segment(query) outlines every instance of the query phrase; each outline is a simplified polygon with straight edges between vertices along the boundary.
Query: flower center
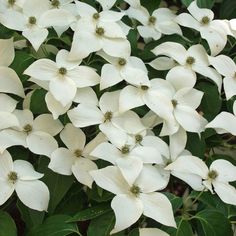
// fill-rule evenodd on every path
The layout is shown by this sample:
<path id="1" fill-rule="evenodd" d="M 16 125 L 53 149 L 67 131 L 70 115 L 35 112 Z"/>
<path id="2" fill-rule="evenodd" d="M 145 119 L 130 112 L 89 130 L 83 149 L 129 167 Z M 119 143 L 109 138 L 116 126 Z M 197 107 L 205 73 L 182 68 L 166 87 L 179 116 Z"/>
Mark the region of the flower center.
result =
<path id="1" fill-rule="evenodd" d="M 32 16 L 28 18 L 28 23 L 31 25 L 35 25 L 37 21 L 35 17 L 33 16 Z"/>
<path id="2" fill-rule="evenodd" d="M 148 20 L 149 24 L 150 24 L 154 25 L 156 21 L 156 17 L 152 16 L 150 16 Z"/>
<path id="3" fill-rule="evenodd" d="M 141 85 L 141 90 L 145 91 L 149 89 L 149 87 L 145 85 Z"/>
<path id="4" fill-rule="evenodd" d="M 77 148 L 74 152 L 74 155 L 78 158 L 82 156 L 82 150 L 78 149 Z"/>
<path id="5" fill-rule="evenodd" d="M 143 136 L 139 134 L 135 135 L 135 141 L 136 143 L 140 143 L 143 139 Z"/>
<path id="6" fill-rule="evenodd" d="M 218 174 L 216 171 L 212 170 L 210 171 L 209 171 L 208 175 L 209 179 L 213 180 L 217 178 Z"/>
<path id="7" fill-rule="evenodd" d="M 121 148 L 121 153 L 124 154 L 128 154 L 130 151 L 128 145 L 126 145 Z"/>
<path id="8" fill-rule="evenodd" d="M 127 62 L 126 61 L 124 58 L 120 58 L 118 62 L 119 65 L 122 66 L 126 65 Z"/>
<path id="9" fill-rule="evenodd" d="M 23 131 L 27 133 L 30 133 L 32 130 L 32 126 L 30 124 L 26 124 L 23 128 Z"/>
<path id="10" fill-rule="evenodd" d="M 59 67 L 58 73 L 61 75 L 66 75 L 67 71 L 67 69 L 63 67 L 61 67 L 60 69 Z"/>
<path id="11" fill-rule="evenodd" d="M 201 22 L 203 25 L 207 25 L 210 21 L 210 18 L 208 16 L 204 16 L 201 20 Z"/>
<path id="12" fill-rule="evenodd" d="M 141 192 L 141 190 L 138 186 L 134 185 L 130 188 L 130 192 L 136 197 L 138 197 Z"/>
<path id="13" fill-rule="evenodd" d="M 60 5 L 60 1 L 58 0 L 52 0 L 51 3 L 52 6 L 58 8 Z"/>
<path id="14" fill-rule="evenodd" d="M 174 99 L 172 100 L 171 101 L 174 108 L 178 105 L 178 101 Z"/>
<path id="15" fill-rule="evenodd" d="M 8 0 L 8 4 L 11 6 L 13 6 L 15 4 L 16 0 Z"/>
<path id="16" fill-rule="evenodd" d="M 18 176 L 16 172 L 12 171 L 8 174 L 8 181 L 13 184 L 15 184 L 18 178 Z"/>
<path id="17" fill-rule="evenodd" d="M 186 59 L 186 64 L 191 65 L 195 63 L 195 58 L 194 58 L 190 56 Z"/>
<path id="18" fill-rule="evenodd" d="M 96 34 L 100 36 L 103 36 L 105 32 L 104 28 L 100 27 L 99 26 L 96 30 Z"/>
<path id="19" fill-rule="evenodd" d="M 104 116 L 104 122 L 110 121 L 108 122 L 110 122 L 112 118 L 113 115 L 111 111 L 109 111 L 105 113 Z"/>
<path id="20" fill-rule="evenodd" d="M 93 15 L 93 19 L 98 20 L 100 17 L 99 13 L 94 13 Z"/>

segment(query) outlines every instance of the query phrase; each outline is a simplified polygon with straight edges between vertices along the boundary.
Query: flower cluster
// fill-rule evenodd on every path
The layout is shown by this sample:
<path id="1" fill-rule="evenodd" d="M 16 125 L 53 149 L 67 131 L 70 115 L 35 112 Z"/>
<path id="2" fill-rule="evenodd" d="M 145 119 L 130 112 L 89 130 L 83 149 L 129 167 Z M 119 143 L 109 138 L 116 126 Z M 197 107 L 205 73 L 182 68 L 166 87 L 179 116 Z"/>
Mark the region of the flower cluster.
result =
<path id="1" fill-rule="evenodd" d="M 205 95 L 212 92 L 200 88 L 199 83 L 210 83 L 214 88 L 214 92 L 226 102 L 233 101 L 236 91 L 236 64 L 231 57 L 223 54 L 229 38 L 235 43 L 236 35 L 236 20 L 222 20 L 214 19 L 214 13 L 209 9 L 199 7 L 196 0 L 192 1 L 186 12 L 178 15 L 174 11 L 162 6 L 151 13 L 137 0 L 126 0 L 119 4 L 114 0 L 98 0 L 90 5 L 86 1 L 62 0 L 0 0 L 0 24 L 16 33 L 8 39 L 0 39 L 0 205 L 4 204 L 15 191 L 23 204 L 32 209 L 47 212 L 51 191 L 41 179 L 45 175 L 34 170 L 38 168 L 32 158 L 22 160 L 14 151 L 13 146 L 21 146 L 29 150 L 30 155 L 39 159 L 48 157 L 48 168 L 61 175 L 66 176 L 74 175 L 75 179 L 82 184 L 85 192 L 97 187 L 112 193 L 111 207 L 115 214 L 115 225 L 110 234 L 117 233 L 130 227 L 143 215 L 169 227 L 177 228 L 171 201 L 164 192 L 173 190 L 169 187 L 173 180 L 178 181 L 186 188 L 201 192 L 216 193 L 224 203 L 236 205 L 236 189 L 230 182 L 236 181 L 236 167 L 229 160 L 217 159 L 207 162 L 209 152 L 205 151 L 206 159 L 196 155 L 188 148 L 189 134 L 196 135 L 200 139 L 207 135 L 226 134 L 236 135 L 236 102 L 233 103 L 233 113 L 220 109 L 210 117 L 201 105 Z M 33 60 L 20 72 L 14 68 L 15 54 L 23 51 L 32 56 Z M 160 229 L 146 227 L 144 223 L 139 230 L 140 236 L 169 235 Z M 200 35 L 200 43 L 185 36 L 190 27 L 192 34 Z M 182 44 L 173 40 L 160 40 L 173 35 L 182 39 Z M 44 112 L 32 110 L 32 104 L 36 102 L 39 108 L 45 104 Z M 42 90 L 40 101 L 35 100 L 35 93 Z M 143 47 L 147 48 L 148 56 L 143 55 Z M 59 40 L 60 44 L 53 45 L 53 40 Z M 130 35 L 136 32 L 133 40 Z M 131 44 L 134 39 L 137 45 Z"/>

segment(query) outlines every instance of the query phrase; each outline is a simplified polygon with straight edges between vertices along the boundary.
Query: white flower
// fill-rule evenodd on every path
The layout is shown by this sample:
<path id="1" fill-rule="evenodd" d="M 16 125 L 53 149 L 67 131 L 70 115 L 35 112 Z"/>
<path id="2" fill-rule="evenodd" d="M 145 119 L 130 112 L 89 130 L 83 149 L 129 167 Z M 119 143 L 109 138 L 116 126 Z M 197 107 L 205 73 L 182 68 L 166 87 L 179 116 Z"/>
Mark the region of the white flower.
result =
<path id="1" fill-rule="evenodd" d="M 90 153 L 99 143 L 104 141 L 104 137 L 100 134 L 93 140 L 85 146 L 86 138 L 84 132 L 80 129 L 75 127 L 71 124 L 68 123 L 62 131 L 61 130 L 60 137 L 67 148 L 62 147 L 57 149 L 51 154 L 49 166 L 48 167 L 54 171 L 60 174 L 66 175 L 70 175 L 73 173 L 77 180 L 81 183 L 91 188 L 93 180 L 89 173 L 89 171 L 97 169 L 97 165 L 92 161 L 90 157 Z"/>
<path id="2" fill-rule="evenodd" d="M 209 9 L 203 8 L 199 8 L 197 5 L 197 1 L 195 0 L 189 5 L 188 10 L 191 14 L 183 13 L 177 16 L 175 20 L 179 24 L 186 27 L 192 28 L 200 32 L 202 38 L 207 40 L 205 41 L 207 41 L 211 51 L 211 55 L 216 55 L 223 50 L 227 42 L 227 38 L 228 28 L 227 23 L 223 20 L 213 20 L 214 16 L 214 13 Z"/>
<path id="3" fill-rule="evenodd" d="M 169 35 L 174 34 L 178 34 L 182 35 L 182 33 L 181 29 L 177 23 L 174 20 L 176 16 L 170 9 L 166 8 L 160 8 L 156 10 L 150 15 L 146 8 L 145 8 L 141 6 L 139 7 L 134 7 L 136 8 L 130 7 L 126 12 L 126 13 L 129 17 L 134 18 L 141 22 L 143 26 L 138 26 L 137 28 L 140 35 L 144 38 L 153 38 L 154 40 L 158 40 L 161 36 L 162 34 Z"/>
<path id="4" fill-rule="evenodd" d="M 110 166 L 105 168 L 98 170 L 90 172 L 94 179 L 97 185 L 115 194 L 116 195 L 111 202 L 111 206 L 115 213 L 116 219 L 115 226 L 111 233 L 115 233 L 127 228 L 133 224 L 139 219 L 142 214 L 153 219 L 162 224 L 173 227 L 176 227 L 171 204 L 166 196 L 163 193 L 153 192 L 159 190 L 158 181 L 158 175 L 156 169 L 151 166 L 145 166 L 143 170 L 139 176 L 132 184 L 128 184 L 125 180 L 121 174 L 119 169 L 114 166 Z"/>
<path id="5" fill-rule="evenodd" d="M 186 76 L 187 79 L 193 83 L 196 82 L 196 76 L 195 72 L 207 77 L 214 81 L 218 87 L 219 92 L 221 91 L 222 81 L 220 74 L 214 69 L 210 67 L 210 63 L 208 59 L 208 56 L 203 46 L 199 44 L 193 45 L 187 51 L 181 44 L 173 42 L 165 42 L 156 47 L 151 51 L 156 55 L 164 55 L 169 57 L 173 59 L 178 63 L 180 68 L 176 72 L 180 76 Z M 150 65 L 157 69 L 155 61 Z M 171 65 L 176 66 L 172 61 Z"/>
<path id="6" fill-rule="evenodd" d="M 9 38 L 11 39 L 0 39 L 0 92 L 7 93 L 12 93 L 17 95 L 21 97 L 25 96 L 23 87 L 21 82 L 18 76 L 14 70 L 7 67 L 13 62 L 15 55 L 14 46 L 13 42 L 13 38 Z"/>
<path id="7" fill-rule="evenodd" d="M 137 85 L 148 81 L 149 80 L 147 74 L 148 72 L 144 63 L 141 59 L 137 58 L 138 57 L 129 56 L 125 58 L 118 58 L 112 57 L 102 52 L 98 52 L 97 54 L 99 55 L 109 62 L 111 64 L 107 64 L 103 65 L 101 73 L 100 89 L 102 90 L 114 85 L 124 80 L 131 84 L 133 84 Z"/>
<path id="8" fill-rule="evenodd" d="M 223 83 L 226 99 L 229 100 L 232 96 L 236 95 L 236 65 L 234 61 L 229 57 L 224 55 L 218 55 L 220 56 L 212 57 L 209 56 L 209 61 L 212 66 L 221 74 L 224 76 Z"/>
<path id="9" fill-rule="evenodd" d="M 97 3 L 98 1 L 101 5 L 103 9 L 103 10 L 107 10 L 109 9 L 115 4 L 116 0 L 97 0 Z M 126 2 L 130 5 L 134 7 L 139 7 L 140 5 L 140 0 L 125 0 L 125 2 Z"/>
<path id="10" fill-rule="evenodd" d="M 20 11 L 23 4 L 25 0 L 0 0 L 0 13 L 4 13 L 6 11 L 10 9 L 13 9 L 17 11 Z"/>
<path id="11" fill-rule="evenodd" d="M 233 113 L 235 114 L 232 114 L 228 112 L 224 112 L 224 111 L 219 114 L 210 122 L 206 125 L 206 128 L 211 128 L 215 129 L 218 134 L 231 133 L 232 135 L 236 135 L 236 102 L 234 102 L 233 107 Z"/>
<path id="12" fill-rule="evenodd" d="M 209 189 L 213 193 L 215 192 L 221 199 L 224 203 L 236 205 L 236 189 L 228 183 L 236 180 L 236 167 L 228 161 L 220 159 L 213 161 L 209 168 L 206 165 L 200 158 L 192 156 L 180 156 L 176 161 L 169 165 L 166 169 L 174 171 L 178 171 L 186 174 L 190 174 L 188 178 L 182 179 L 188 183 L 192 183 L 196 181 L 202 180 L 203 189 Z M 192 177 L 193 173 L 195 176 L 195 181 Z"/>
<path id="13" fill-rule="evenodd" d="M 170 235 L 165 232 L 159 229 L 155 228 L 140 228 L 139 231 L 139 235 L 142 236 L 168 236 Z"/>
<path id="14" fill-rule="evenodd" d="M 3 152 L 6 148 L 17 145 L 21 145 L 25 147 L 28 147 L 30 151 L 36 154 L 43 155 L 50 157 L 51 153 L 58 147 L 57 141 L 53 137 L 61 131 L 63 127 L 59 120 L 54 120 L 50 114 L 44 114 L 40 115 L 34 119 L 31 111 L 27 110 L 16 110 L 12 113 L 15 114 L 19 122 L 19 127 L 12 129 L 5 129 L 0 132 L 0 152 Z"/>
<path id="15" fill-rule="evenodd" d="M 4 151 L 0 156 L 0 205 L 4 204 L 10 197 L 15 190 L 17 195 L 22 202 L 28 207 L 35 210 L 42 211 L 46 211 L 48 206 L 49 198 L 49 191 L 46 185 L 42 181 L 38 180 L 43 177 L 43 174 L 36 172 L 33 167 L 29 162 L 22 160 L 16 160 L 13 162 L 12 158 L 8 151 Z"/>
<path id="16" fill-rule="evenodd" d="M 69 57 L 71 61 L 72 60 L 81 59 L 87 57 L 90 53 L 98 51 L 102 49 L 110 56 L 119 57 L 126 57 L 130 55 L 130 50 L 131 50 L 129 41 L 126 38 L 126 34 L 117 22 L 123 17 L 123 13 L 106 10 L 99 13 L 92 7 L 87 4 L 80 2 L 76 2 L 78 11 L 81 17 L 78 21 L 75 31 L 74 35 L 71 49 Z"/>
<path id="17" fill-rule="evenodd" d="M 49 81 L 49 91 L 57 101 L 61 103 L 63 107 L 64 107 L 71 103 L 75 97 L 77 90 L 77 88 L 81 88 L 89 86 L 93 86 L 99 83 L 100 79 L 99 75 L 92 68 L 85 66 L 78 66 L 82 61 L 67 61 L 69 52 L 63 49 L 59 51 L 56 57 L 56 62 L 48 59 L 40 59 L 35 62 L 28 67 L 24 73 L 38 80 Z"/>

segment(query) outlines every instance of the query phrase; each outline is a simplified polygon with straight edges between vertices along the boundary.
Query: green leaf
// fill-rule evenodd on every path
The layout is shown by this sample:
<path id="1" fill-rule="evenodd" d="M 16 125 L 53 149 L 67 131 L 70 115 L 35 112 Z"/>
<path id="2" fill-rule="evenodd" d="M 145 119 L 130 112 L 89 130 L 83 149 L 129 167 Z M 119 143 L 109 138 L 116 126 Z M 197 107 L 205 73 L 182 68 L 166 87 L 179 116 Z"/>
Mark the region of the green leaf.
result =
<path id="1" fill-rule="evenodd" d="M 209 209 L 201 211 L 191 218 L 196 220 L 198 225 L 197 229 L 198 235 L 205 236 L 221 236 L 225 235 L 229 236 L 233 236 L 231 225 L 228 219 L 221 213 L 215 210 L 210 210 Z"/>
<path id="2" fill-rule="evenodd" d="M 158 8 L 160 4 L 161 0 L 147 0 L 149 1 L 145 0 L 141 0 L 141 5 L 145 7 L 149 12 L 151 15 L 153 11 L 157 9 L 158 9 Z"/>
<path id="3" fill-rule="evenodd" d="M 177 224 L 177 229 L 175 235 L 176 236 L 192 236 L 193 234 L 192 228 L 190 223 L 186 220 L 183 217 Z"/>
<path id="4" fill-rule="evenodd" d="M 31 209 L 25 206 L 22 202 L 18 200 L 17 203 L 17 208 L 19 209 L 21 216 L 21 217 L 25 223 L 27 228 L 29 229 L 36 226 L 41 224 L 43 222 L 45 214 L 45 212 L 41 212 L 34 210 Z"/>
<path id="5" fill-rule="evenodd" d="M 115 216 L 113 212 L 109 212 L 105 214 L 104 214 L 101 216 L 92 220 L 90 223 L 88 230 L 87 236 L 109 236 L 110 234 L 110 232 L 114 226 L 115 220 Z"/>
<path id="6" fill-rule="evenodd" d="M 168 198 L 170 201 L 172 205 L 173 209 L 174 212 L 181 207 L 183 203 L 183 199 L 174 195 L 174 194 L 168 192 L 164 192 L 164 193 Z"/>
<path id="7" fill-rule="evenodd" d="M 1 211 L 0 212 L 0 236 L 17 236 L 17 231 L 15 223 L 11 217 L 7 212 Z"/>
<path id="8" fill-rule="evenodd" d="M 186 149 L 188 150 L 193 154 L 191 155 L 197 156 L 201 158 L 205 157 L 204 156 L 206 146 L 205 141 L 203 137 L 199 138 L 198 134 L 194 133 L 187 133 L 188 138 L 187 141 Z"/>
<path id="9" fill-rule="evenodd" d="M 227 19 L 229 20 L 233 18 L 236 18 L 236 1 L 228 0 L 224 0 L 220 7 L 220 18 L 223 19 Z"/>
<path id="10" fill-rule="evenodd" d="M 35 114 L 38 114 L 49 113 L 45 100 L 45 96 L 47 92 L 43 89 L 36 89 L 33 93 L 31 97 L 30 107 L 31 111 Z"/>
<path id="11" fill-rule="evenodd" d="M 77 234 L 75 235 L 80 235 L 77 225 L 74 223 L 69 223 L 65 222 L 69 219 L 69 216 L 65 215 L 55 215 L 46 219 L 43 224 L 33 228 L 27 235 L 28 236 L 64 236 L 69 235 L 73 233 Z"/>
<path id="12" fill-rule="evenodd" d="M 88 220 L 93 219 L 106 213 L 110 211 L 111 211 L 111 209 L 110 204 L 104 203 L 89 208 L 81 211 L 79 212 L 68 221 L 71 222 L 84 221 Z"/>
<path id="13" fill-rule="evenodd" d="M 208 8 L 210 9 L 214 6 L 215 0 L 197 0 L 197 5 L 201 8 Z M 192 1 L 193 3 L 193 0 L 181 0 L 182 3 L 187 7 L 189 6 Z"/>

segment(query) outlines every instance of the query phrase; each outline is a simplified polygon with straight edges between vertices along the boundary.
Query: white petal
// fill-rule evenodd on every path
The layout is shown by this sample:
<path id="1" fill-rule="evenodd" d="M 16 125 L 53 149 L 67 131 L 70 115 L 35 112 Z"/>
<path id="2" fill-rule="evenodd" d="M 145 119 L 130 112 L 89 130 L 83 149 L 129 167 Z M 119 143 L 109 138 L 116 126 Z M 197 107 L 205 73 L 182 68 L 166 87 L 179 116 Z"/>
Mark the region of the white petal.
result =
<path id="1" fill-rule="evenodd" d="M 77 180 L 81 183 L 91 188 L 92 188 L 93 179 L 89 173 L 89 171 L 96 170 L 97 170 L 97 165 L 92 161 L 88 159 L 84 158 L 79 158 L 72 167 L 72 171 Z"/>
<path id="2" fill-rule="evenodd" d="M 97 185 L 115 194 L 127 194 L 130 188 L 128 184 L 125 180 L 120 171 L 118 168 L 118 167 L 113 166 L 109 166 L 102 169 L 91 171 L 90 172 L 90 173 Z"/>
<path id="3" fill-rule="evenodd" d="M 97 0 L 101 5 L 104 11 L 105 10 L 109 9 L 115 4 L 116 0 Z"/>
<path id="4" fill-rule="evenodd" d="M 169 70 L 175 66 L 176 65 L 175 61 L 171 58 L 163 56 L 159 57 L 150 62 L 149 65 L 156 69 L 157 70 Z"/>
<path id="5" fill-rule="evenodd" d="M 104 115 L 107 112 L 117 112 L 119 107 L 119 101 L 120 91 L 118 90 L 119 91 L 109 92 L 105 92 L 101 97 L 99 102 L 99 106 L 101 110 L 103 113 Z"/>
<path id="6" fill-rule="evenodd" d="M 179 15 L 175 18 L 175 20 L 179 25 L 191 28 L 196 30 L 199 31 L 201 25 L 200 24 L 197 20 L 193 18 L 190 14 L 186 13 L 183 13 Z"/>
<path id="7" fill-rule="evenodd" d="M 157 40 L 161 38 L 161 33 L 156 30 L 155 28 L 147 26 L 138 26 L 137 28 L 140 35 L 144 38 L 154 38 L 152 39 Z"/>
<path id="8" fill-rule="evenodd" d="M 79 104 L 77 107 L 67 112 L 69 118 L 75 127 L 84 127 L 98 124 L 103 122 L 103 115 L 101 111 L 99 110 L 97 106 L 89 104 Z"/>
<path id="9" fill-rule="evenodd" d="M 37 28 L 33 29 L 27 29 L 22 32 L 22 35 L 29 40 L 36 52 L 39 48 L 46 38 L 47 38 L 48 34 L 48 30 L 43 28 Z"/>
<path id="10" fill-rule="evenodd" d="M 82 17 L 88 17 L 92 16 L 95 12 L 96 14 L 96 10 L 93 7 L 88 4 L 82 2 L 76 1 L 76 6 L 78 14 Z"/>
<path id="11" fill-rule="evenodd" d="M 33 124 L 33 118 L 34 120 L 33 114 L 30 110 L 26 109 L 24 110 L 16 110 L 12 113 L 15 114 L 19 122 L 21 128 L 25 128 L 23 127 L 28 124 L 32 126 Z"/>
<path id="12" fill-rule="evenodd" d="M 142 202 L 144 207 L 144 211 L 143 213 L 144 215 L 153 219 L 162 224 L 173 227 L 176 227 L 176 225 L 171 204 L 167 197 L 163 194 L 155 192 L 155 193 L 144 194 L 140 194 L 140 198 Z"/>
<path id="13" fill-rule="evenodd" d="M 15 115 L 9 112 L 0 111 L 0 119 L 1 121 L 0 126 L 0 130 L 12 127 L 16 127 L 19 126 L 19 123 Z"/>
<path id="14" fill-rule="evenodd" d="M 0 93 L 0 111 L 13 112 L 15 109 L 18 102 L 9 96 L 3 93 Z"/>
<path id="15" fill-rule="evenodd" d="M 207 124 L 206 128 L 211 128 L 215 129 L 217 133 L 221 134 L 226 133 L 230 133 L 234 135 L 236 135 L 236 125 L 235 127 L 236 122 L 236 118 L 233 114 L 226 112 L 221 112 L 220 114 L 216 116 L 214 120 Z"/>
<path id="16" fill-rule="evenodd" d="M 49 10 L 50 6 L 49 2 L 46 0 L 32 0 L 30 1 L 24 1 L 23 7 L 23 13 L 28 16 L 35 16 L 37 18 L 43 13 L 48 10 Z M 37 6 L 39 7 L 34 7 Z"/>
<path id="17" fill-rule="evenodd" d="M 179 89 L 181 89 L 186 87 L 193 88 L 196 82 L 196 75 L 192 70 L 187 67 L 180 66 L 176 66 L 169 71 L 166 77 L 166 80 L 170 82 L 178 92 Z"/>
<path id="18" fill-rule="evenodd" d="M 25 96 L 23 86 L 18 76 L 15 71 L 10 68 L 0 66 L 0 92 L 8 93 L 12 93 L 17 95 L 21 97 L 23 97 Z"/>
<path id="19" fill-rule="evenodd" d="M 40 173 L 35 171 L 33 165 L 30 163 L 26 161 L 22 160 L 15 160 L 13 164 L 13 168 L 17 175 L 20 180 L 27 180 L 25 181 L 32 180 L 36 180 L 42 178 L 44 175 Z"/>
<path id="20" fill-rule="evenodd" d="M 50 157 L 50 162 L 48 166 L 51 169 L 55 172 L 64 175 L 71 175 L 72 173 L 72 165 L 74 164 L 75 158 L 73 157 L 73 153 L 69 150 L 65 148 L 59 148 L 52 152 L 52 153 Z"/>
<path id="21" fill-rule="evenodd" d="M 74 99 L 74 102 L 79 103 L 87 104 L 86 103 L 93 105 L 98 106 L 98 99 L 96 94 L 92 88 L 91 87 L 88 87 L 84 88 L 78 88 L 77 91 L 76 95 Z"/>
<path id="22" fill-rule="evenodd" d="M 155 228 L 142 228 L 140 229 L 139 230 L 139 235 L 142 236 L 158 236 L 156 235 L 161 236 L 168 236 L 170 235 L 165 232 L 159 229 Z"/>
<path id="23" fill-rule="evenodd" d="M 232 186 L 227 183 L 224 183 L 216 181 L 213 183 L 214 189 L 214 190 L 221 199 L 224 202 L 228 204 L 236 205 L 236 189 Z"/>
<path id="24" fill-rule="evenodd" d="M 128 11 L 127 9 L 126 14 L 131 18 L 133 18 L 137 20 L 144 25 L 148 22 L 148 17 L 149 19 L 150 15 L 147 10 L 147 9 L 141 6 L 136 7 L 138 8 L 132 7 L 128 8 Z"/>
<path id="25" fill-rule="evenodd" d="M 33 129 L 38 131 L 42 131 L 47 133 L 53 136 L 57 135 L 63 128 L 63 127 L 62 123 L 58 120 L 54 120 L 51 114 L 43 114 L 36 117 L 33 123 Z"/>
<path id="26" fill-rule="evenodd" d="M 78 149 L 79 149 L 82 151 L 84 148 L 86 140 L 86 137 L 83 131 L 79 128 L 74 127 L 71 123 L 68 123 L 62 131 L 61 130 L 60 137 L 63 142 L 68 148 L 69 150 L 74 151 Z"/>
<path id="27" fill-rule="evenodd" d="M 13 170 L 13 163 L 12 158 L 9 152 L 8 151 L 4 151 L 1 155 L 0 153 L 0 179 L 6 179 L 8 174 Z"/>
<path id="28" fill-rule="evenodd" d="M 39 80 L 47 80 L 49 81 L 55 77 L 57 77 L 58 67 L 57 69 L 56 63 L 48 59 L 39 59 L 30 65 L 23 73 Z"/>
<path id="29" fill-rule="evenodd" d="M 0 180 L 0 205 L 4 204 L 10 197 L 14 191 L 14 185 L 9 185 L 9 184 L 7 180 Z"/>
<path id="30" fill-rule="evenodd" d="M 12 62 L 14 58 L 15 54 L 14 49 L 13 38 L 9 38 L 11 39 L 0 39 L 0 65 L 3 66 L 9 66 Z"/>
<path id="31" fill-rule="evenodd" d="M 38 180 L 28 181 L 23 181 L 19 180 L 16 184 L 16 192 L 20 200 L 27 206 L 32 209 L 40 211 L 46 211 L 48 206 L 49 198 L 49 191 L 47 187 L 43 182 Z"/>
<path id="32" fill-rule="evenodd" d="M 225 77 L 223 80 L 224 89 L 227 101 L 228 100 L 233 96 L 236 95 L 236 81 L 234 77 Z"/>
<path id="33" fill-rule="evenodd" d="M 50 157 L 51 153 L 58 148 L 58 146 L 57 142 L 50 134 L 43 132 L 39 131 L 35 131 L 28 135 L 27 139 L 26 140 L 28 147 L 30 151 L 36 154 L 43 155 Z"/>
<path id="34" fill-rule="evenodd" d="M 142 203 L 139 199 L 129 195 L 123 194 L 121 194 L 114 197 L 111 203 L 112 208 L 115 213 L 116 220 L 115 225 L 112 231 L 111 230 L 111 234 L 115 233 L 127 228 L 133 224 L 139 219 L 143 212 L 143 207 Z"/>
<path id="35" fill-rule="evenodd" d="M 76 90 L 76 85 L 74 81 L 68 78 L 64 77 L 65 78 L 55 78 L 50 81 L 49 87 L 50 91 L 54 97 L 57 101 L 61 102 L 62 105 L 65 106 L 72 102 L 76 94 L 77 88 Z"/>
<path id="36" fill-rule="evenodd" d="M 219 159 L 214 161 L 213 162 L 210 167 L 210 170 L 214 170 L 216 171 L 218 175 L 216 181 L 227 182 L 231 182 L 236 180 L 236 167 L 231 163 L 228 161 Z"/>

